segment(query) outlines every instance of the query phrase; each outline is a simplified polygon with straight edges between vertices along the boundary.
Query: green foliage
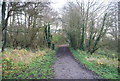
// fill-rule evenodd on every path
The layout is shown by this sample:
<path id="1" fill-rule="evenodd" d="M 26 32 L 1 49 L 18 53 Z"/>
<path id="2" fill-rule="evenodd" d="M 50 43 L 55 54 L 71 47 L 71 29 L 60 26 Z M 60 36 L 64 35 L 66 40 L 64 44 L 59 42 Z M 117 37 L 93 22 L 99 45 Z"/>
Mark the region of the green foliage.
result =
<path id="1" fill-rule="evenodd" d="M 36 78 L 39 79 L 48 79 L 52 78 L 53 73 L 52 64 L 53 66 L 55 52 L 51 51 L 52 52 L 48 52 L 50 53 L 45 55 L 40 59 L 39 57 L 33 60 L 29 67 L 29 68 L 30 69 L 26 70 L 30 72 L 28 74 L 28 78 L 32 78 L 30 77 L 29 76 L 32 75 L 33 75 L 33 78 L 36 79 Z M 32 68 L 32 73 L 31 71 Z"/>
<path id="2" fill-rule="evenodd" d="M 55 48 L 55 45 L 53 43 L 52 45 L 52 50 L 56 49 Z"/>
<path id="3" fill-rule="evenodd" d="M 115 40 L 110 39 L 108 38 L 104 38 L 103 41 L 102 40 L 100 44 L 106 44 L 103 48 L 104 50 L 104 48 L 112 51 L 116 51 L 117 53 L 118 47 L 118 42 Z"/>
<path id="4" fill-rule="evenodd" d="M 46 26 L 45 24 L 45 38 L 47 42 L 48 48 L 52 48 L 53 49 L 54 48 L 54 44 L 52 44 L 52 37 L 50 29 L 51 31 L 50 26 L 49 22 Z"/>
<path id="5" fill-rule="evenodd" d="M 72 51 L 73 55 L 77 61 L 78 60 L 81 64 L 85 65 L 85 67 L 93 71 L 99 75 L 103 78 L 108 79 L 120 79 L 119 75 L 118 74 L 117 68 L 112 66 L 111 64 L 109 67 L 109 63 L 105 64 L 101 62 L 97 62 L 97 60 L 92 61 L 88 60 L 87 59 L 91 57 L 93 58 L 94 57 L 98 59 L 100 58 L 105 59 L 106 59 L 106 56 L 104 55 L 101 56 L 100 54 L 100 56 L 96 54 L 92 55 L 88 54 L 87 53 L 83 51 L 78 51 L 80 50 L 76 51 L 72 49 L 71 48 L 71 53 Z"/>
<path id="6" fill-rule="evenodd" d="M 63 33 L 53 33 L 52 36 L 52 42 L 57 45 L 60 45 L 68 43 L 66 42 L 67 38 L 65 37 Z"/>
<path id="7" fill-rule="evenodd" d="M 106 57 L 113 58 L 117 58 L 118 57 L 117 52 L 112 50 L 112 51 L 104 48 L 104 49 L 101 48 L 97 50 L 96 53 L 100 55 L 105 55 Z"/>
<path id="8" fill-rule="evenodd" d="M 44 42 L 44 27 L 42 26 L 43 27 L 30 28 L 32 27 L 28 28 L 24 27 L 26 26 L 22 26 L 18 27 L 20 26 L 17 27 L 14 25 L 13 24 L 11 28 L 11 24 L 8 28 L 7 37 L 7 42 L 6 46 L 8 47 L 12 47 L 17 48 L 17 47 L 24 48 L 34 48 L 34 49 L 38 47 L 45 47 L 46 46 L 46 42 Z M 17 30 L 18 32 L 19 33 L 16 32 Z"/>
<path id="9" fill-rule="evenodd" d="M 50 50 L 48 51 L 47 52 L 47 53 L 41 56 L 42 55 L 38 55 L 34 58 L 32 60 L 29 64 L 25 64 L 24 62 L 20 62 L 14 63 L 13 64 L 12 59 L 6 58 L 3 60 L 3 77 L 1 78 L 6 79 L 51 79 L 53 76 L 53 71 L 52 66 L 55 59 L 54 56 L 55 58 L 55 51 Z"/>

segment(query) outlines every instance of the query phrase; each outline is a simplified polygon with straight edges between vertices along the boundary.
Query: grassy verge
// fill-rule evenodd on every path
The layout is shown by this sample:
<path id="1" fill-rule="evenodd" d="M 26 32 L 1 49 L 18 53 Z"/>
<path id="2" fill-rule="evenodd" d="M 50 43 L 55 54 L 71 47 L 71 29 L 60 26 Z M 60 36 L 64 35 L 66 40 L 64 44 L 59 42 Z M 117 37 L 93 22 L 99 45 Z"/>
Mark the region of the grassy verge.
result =
<path id="1" fill-rule="evenodd" d="M 33 53 L 32 51 L 28 51 L 24 49 L 20 50 L 12 50 L 6 51 L 2 54 L 4 54 L 2 61 L 3 62 L 2 64 L 3 66 L 2 71 L 3 73 L 2 78 L 5 79 L 51 79 L 53 76 L 53 71 L 52 67 L 55 57 L 54 59 L 55 51 L 47 49 L 48 50 L 44 50 L 40 51 L 39 50 Z"/>
<path id="2" fill-rule="evenodd" d="M 78 50 L 77 51 L 72 49 L 71 50 L 71 51 L 76 60 L 77 60 L 87 68 L 93 71 L 97 74 L 101 76 L 102 78 L 107 79 L 120 79 L 119 75 L 118 74 L 117 68 L 118 64 L 117 58 L 112 59 L 107 57 L 103 55 L 94 54 L 92 55 L 86 53 L 86 52 Z"/>

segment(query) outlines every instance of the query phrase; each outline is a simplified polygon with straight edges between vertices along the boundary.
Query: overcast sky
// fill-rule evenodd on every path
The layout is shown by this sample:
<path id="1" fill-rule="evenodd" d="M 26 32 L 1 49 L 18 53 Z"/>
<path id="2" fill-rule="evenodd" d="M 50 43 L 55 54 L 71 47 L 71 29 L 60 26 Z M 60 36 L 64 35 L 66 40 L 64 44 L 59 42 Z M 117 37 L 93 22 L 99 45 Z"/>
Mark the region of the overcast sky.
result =
<path id="1" fill-rule="evenodd" d="M 53 2 L 52 7 L 56 9 L 56 10 L 60 10 L 66 3 L 67 2 L 73 1 L 73 2 L 77 0 L 50 0 Z M 108 2 L 111 2 L 120 1 L 120 0 L 119 0 L 93 0 L 98 2 L 99 1 L 101 3 L 102 2 L 106 5 L 108 5 Z M 82 1 L 87 2 L 88 0 L 79 0 L 77 1 Z M 90 0 L 89 1 L 94 1 L 92 0 Z"/>
<path id="2" fill-rule="evenodd" d="M 64 7 L 65 4 L 66 4 L 66 2 L 69 2 L 72 1 L 75 2 L 76 0 L 49 0 L 53 2 L 51 5 L 55 10 L 60 11 L 62 9 L 62 7 Z M 120 0 L 95 0 L 95 1 L 99 1 L 100 3 L 103 2 L 106 5 L 108 4 L 108 2 L 115 2 L 115 1 L 120 1 Z M 78 1 L 84 1 L 84 2 L 87 2 L 88 0 L 78 0 Z M 1 7 L 0 7 L 0 12 L 1 12 Z M 0 4 L 2 0 L 0 0 Z M 47 0 L 43 0 L 43 1 L 47 1 Z M 19 0 L 16 0 L 16 1 L 19 1 Z M 0 14 L 0 17 L 1 17 L 1 14 Z M 90 2 L 91 0 L 89 0 Z M 23 0 L 24 1 L 24 0 Z M 35 1 L 35 0 L 34 0 Z M 1 6 L 1 5 L 0 6 Z"/>

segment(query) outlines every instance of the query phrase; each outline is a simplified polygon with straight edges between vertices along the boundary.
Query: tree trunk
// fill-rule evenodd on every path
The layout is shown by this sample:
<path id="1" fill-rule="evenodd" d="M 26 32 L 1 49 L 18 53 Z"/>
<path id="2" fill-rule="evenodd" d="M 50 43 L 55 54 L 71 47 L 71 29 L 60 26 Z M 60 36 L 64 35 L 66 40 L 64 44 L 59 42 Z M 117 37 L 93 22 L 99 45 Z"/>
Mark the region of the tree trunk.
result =
<path id="1" fill-rule="evenodd" d="M 84 39 L 85 31 L 85 27 L 83 23 L 82 31 L 82 35 L 80 47 L 81 48 L 79 49 L 84 51 Z"/>
<path id="2" fill-rule="evenodd" d="M 104 17 L 101 30 L 100 29 L 100 33 L 96 39 L 94 44 L 93 48 L 90 53 L 92 54 L 93 53 L 98 49 L 97 46 L 101 38 L 105 32 L 103 31 L 105 31 L 104 28 L 106 18 L 107 14 L 107 12 L 104 16 Z"/>
<path id="3" fill-rule="evenodd" d="M 3 2 L 2 5 L 2 41 L 3 45 L 2 46 L 2 50 L 1 51 L 3 52 L 5 47 L 6 41 L 6 36 L 5 23 L 5 16 L 6 6 L 6 2 Z"/>
<path id="4" fill-rule="evenodd" d="M 2 39 L 3 43 L 1 52 L 3 52 L 6 44 L 6 40 L 7 30 L 8 20 L 10 16 L 11 12 L 12 11 L 8 11 L 7 14 L 6 20 L 5 17 L 6 6 L 6 2 L 3 2 L 2 7 Z"/>

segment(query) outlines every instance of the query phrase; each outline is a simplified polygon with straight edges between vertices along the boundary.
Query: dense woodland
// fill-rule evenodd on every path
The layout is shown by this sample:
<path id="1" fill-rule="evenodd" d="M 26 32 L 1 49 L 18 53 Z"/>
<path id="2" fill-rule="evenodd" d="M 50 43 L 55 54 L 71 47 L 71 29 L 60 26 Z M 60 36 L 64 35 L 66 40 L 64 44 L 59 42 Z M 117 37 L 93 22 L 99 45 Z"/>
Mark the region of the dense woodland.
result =
<path id="1" fill-rule="evenodd" d="M 40 54 L 40 53 L 44 56 L 44 54 L 50 53 L 51 56 L 44 57 L 45 58 L 44 62 L 52 59 L 52 60 L 48 66 L 49 66 L 54 63 L 53 62 L 53 57 L 55 57 L 55 51 L 58 47 L 58 45 L 67 44 L 69 44 L 70 49 L 75 51 L 79 50 L 78 52 L 89 55 L 88 57 L 92 56 L 101 55 L 105 56 L 108 60 L 112 59 L 111 62 L 114 58 L 115 64 L 115 69 L 119 69 L 119 65 L 118 67 L 119 61 L 118 53 L 119 51 L 119 34 L 118 13 L 118 7 L 119 7 L 117 2 L 110 2 L 107 6 L 100 2 L 94 1 L 87 2 L 78 1 L 74 2 L 67 2 L 65 6 L 63 8 L 61 12 L 59 12 L 52 8 L 51 4 L 54 4 L 50 1 L 46 2 L 4 2 L 1 3 L 1 12 L 2 16 L 1 21 L 2 34 L 1 32 L 2 38 L 1 45 L 2 49 L 0 50 L 3 52 L 2 56 L 8 59 L 3 59 L 4 63 L 3 64 L 3 78 L 7 78 L 16 77 L 15 73 L 10 71 L 11 72 L 6 72 L 12 69 L 8 67 L 13 65 L 11 64 L 12 59 L 16 58 L 17 58 L 14 54 L 27 55 L 27 53 L 29 58 L 33 58 L 34 57 L 29 57 L 30 54 L 34 56 L 35 57 Z M 118 78 L 117 72 L 115 70 L 116 74 L 112 73 L 115 75 L 105 76 L 109 79 L 111 79 L 110 76 L 116 78 Z M 51 71 L 49 71 L 48 75 L 42 76 L 38 78 L 52 78 L 47 76 L 51 75 Z M 29 66 L 25 64 L 25 67 L 22 67 L 22 65 L 19 66 L 25 69 Z M 14 58 L 11 58 L 11 54 L 13 54 Z M 19 73 L 22 75 L 18 77 L 21 78 L 23 73 Z M 7 75 L 11 73 L 11 77 Z M 101 56 L 100 56 L 100 58 L 105 58 Z M 6 66 L 4 66 L 5 64 L 9 64 Z M 74 56 L 77 57 L 79 60 L 78 56 Z M 35 74 L 34 77 L 36 78 L 39 76 L 35 77 Z M 28 77 L 23 77 L 26 78 L 30 78 Z M 112 65 L 109 66 L 112 67 Z M 21 62 L 23 61 L 18 61 Z M 46 72 L 47 75 L 47 70 Z"/>
<path id="2" fill-rule="evenodd" d="M 3 28 L 6 29 L 4 33 L 6 32 L 6 37 L 2 39 L 5 40 L 7 38 L 6 42 L 6 46 L 9 46 L 15 48 L 19 47 L 24 48 L 26 48 L 31 47 L 35 49 L 35 48 L 40 47 L 45 47 L 47 45 L 48 41 L 51 43 L 51 37 L 52 39 L 50 32 L 50 26 L 51 22 L 54 22 L 55 18 L 54 16 L 50 16 L 55 13 L 49 6 L 50 4 L 50 2 L 46 2 L 42 3 L 43 2 L 35 3 L 31 2 L 27 3 L 22 3 L 18 2 L 16 3 L 10 2 L 7 6 L 5 2 L 6 9 L 8 13 L 7 18 L 3 18 L 3 21 L 4 19 L 6 23 L 7 22 L 5 27 Z M 4 13 L 3 14 L 4 16 Z M 8 18 L 10 19 L 7 19 Z"/>

